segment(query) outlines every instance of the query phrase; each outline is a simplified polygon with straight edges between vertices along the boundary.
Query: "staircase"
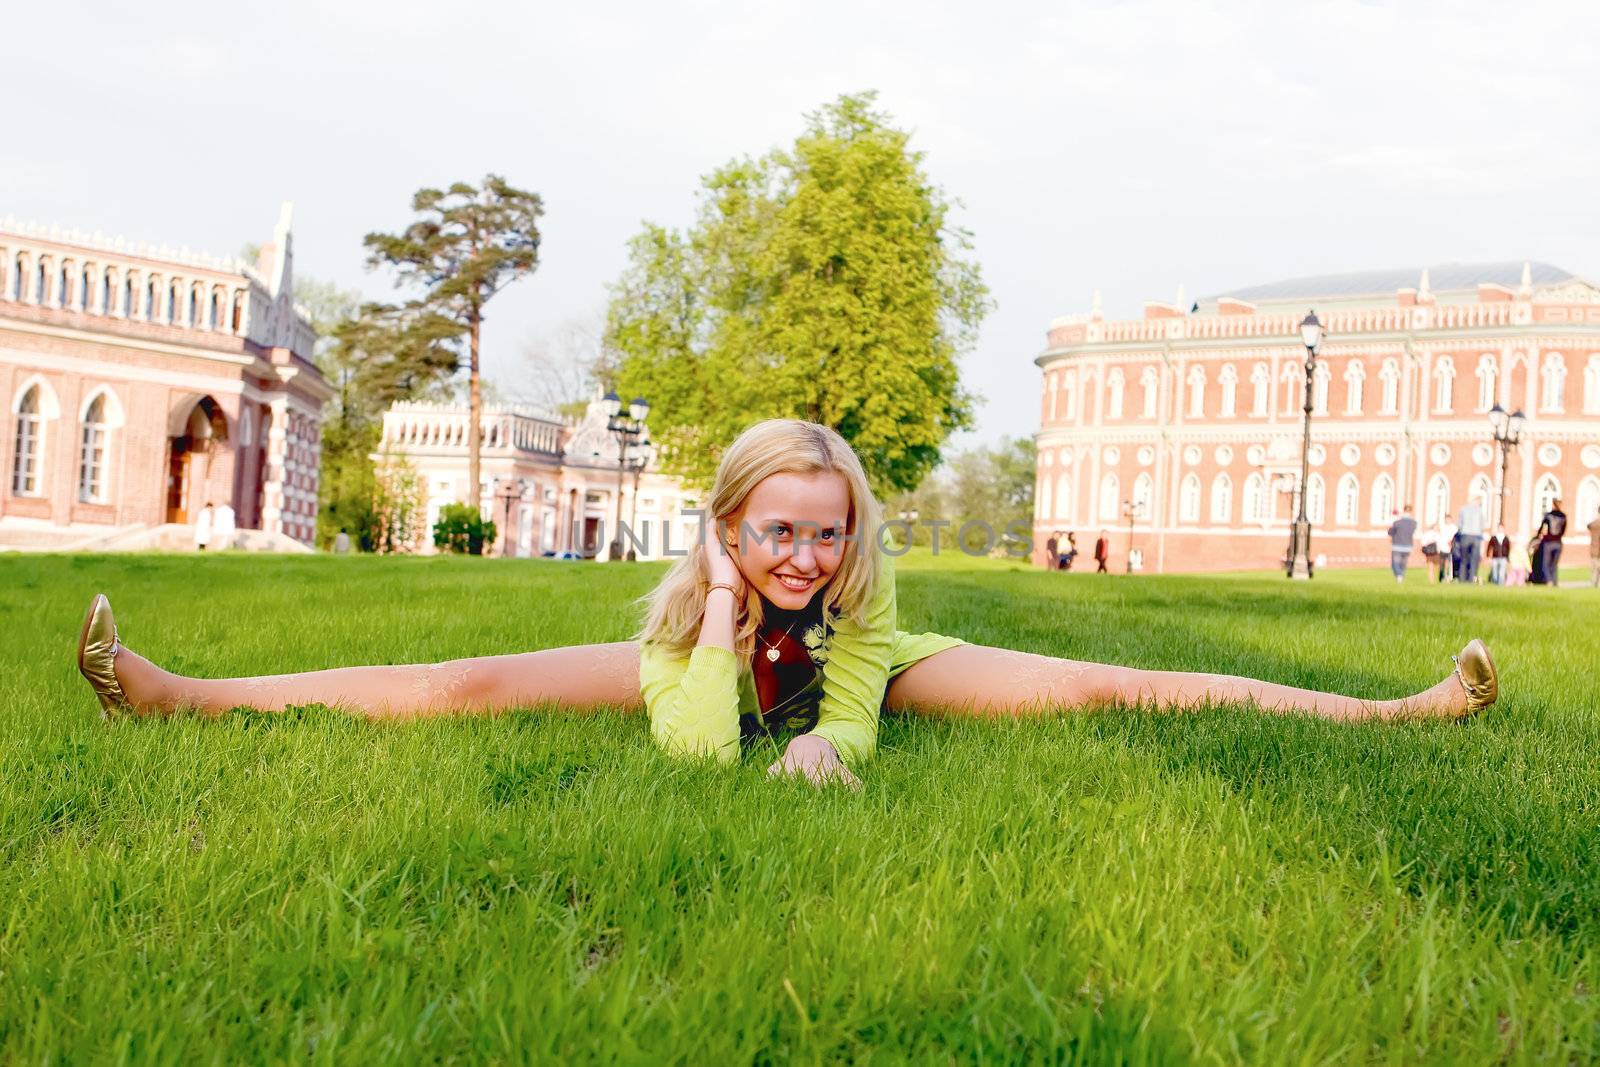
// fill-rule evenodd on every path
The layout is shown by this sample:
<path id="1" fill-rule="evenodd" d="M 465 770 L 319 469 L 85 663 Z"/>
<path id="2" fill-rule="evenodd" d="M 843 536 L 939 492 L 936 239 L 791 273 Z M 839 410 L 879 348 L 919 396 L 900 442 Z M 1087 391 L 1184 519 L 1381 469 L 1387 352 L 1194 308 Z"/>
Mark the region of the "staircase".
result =
<path id="1" fill-rule="evenodd" d="M 0 551 L 45 552 L 195 552 L 193 525 L 168 523 L 154 526 L 138 524 L 108 531 L 97 530 L 87 534 L 72 529 L 7 526 L 0 523 Z M 311 548 L 283 534 L 242 528 L 236 530 L 229 551 L 306 554 L 313 552 Z"/>

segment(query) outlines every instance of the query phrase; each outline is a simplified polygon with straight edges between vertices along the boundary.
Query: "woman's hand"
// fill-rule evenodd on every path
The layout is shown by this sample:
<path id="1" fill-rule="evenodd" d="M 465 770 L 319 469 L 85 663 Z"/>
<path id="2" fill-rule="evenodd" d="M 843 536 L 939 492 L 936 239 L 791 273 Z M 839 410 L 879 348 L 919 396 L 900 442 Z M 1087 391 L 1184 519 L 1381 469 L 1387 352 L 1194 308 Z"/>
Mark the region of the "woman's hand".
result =
<path id="1" fill-rule="evenodd" d="M 775 777 L 802 774 L 813 784 L 819 786 L 835 780 L 853 790 L 859 790 L 862 784 L 841 761 L 832 743 L 814 734 L 801 734 L 790 741 L 782 758 L 768 768 L 768 774 Z"/>
<path id="2" fill-rule="evenodd" d="M 708 537 L 702 546 L 711 583 L 726 583 L 734 587 L 736 603 L 743 600 L 746 587 L 745 579 L 733 554 L 733 550 L 716 538 Z"/>

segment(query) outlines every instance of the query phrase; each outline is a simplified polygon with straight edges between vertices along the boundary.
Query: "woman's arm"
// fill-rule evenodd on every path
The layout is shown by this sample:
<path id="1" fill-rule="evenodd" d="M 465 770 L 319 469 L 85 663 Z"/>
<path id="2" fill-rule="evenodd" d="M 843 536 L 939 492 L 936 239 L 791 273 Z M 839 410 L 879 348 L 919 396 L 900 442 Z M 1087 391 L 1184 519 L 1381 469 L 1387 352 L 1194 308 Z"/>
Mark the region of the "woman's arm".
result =
<path id="1" fill-rule="evenodd" d="M 737 759 L 739 748 L 737 661 L 734 646 L 738 606 L 744 590 L 743 576 L 726 552 L 705 546 L 713 588 L 708 592 L 697 645 L 685 659 L 646 644 L 641 650 L 640 683 L 655 740 L 670 753 L 681 755 L 710 755 L 724 763 Z"/>
<path id="2" fill-rule="evenodd" d="M 880 711 L 888 680 L 889 663 L 897 623 L 895 577 L 892 558 L 872 544 L 862 549 L 871 553 L 880 569 L 877 591 L 867 607 L 864 625 L 842 615 L 837 622 L 823 673 L 823 695 L 820 702 L 818 722 L 809 735 L 827 740 L 847 766 L 858 766 L 875 753 Z"/>

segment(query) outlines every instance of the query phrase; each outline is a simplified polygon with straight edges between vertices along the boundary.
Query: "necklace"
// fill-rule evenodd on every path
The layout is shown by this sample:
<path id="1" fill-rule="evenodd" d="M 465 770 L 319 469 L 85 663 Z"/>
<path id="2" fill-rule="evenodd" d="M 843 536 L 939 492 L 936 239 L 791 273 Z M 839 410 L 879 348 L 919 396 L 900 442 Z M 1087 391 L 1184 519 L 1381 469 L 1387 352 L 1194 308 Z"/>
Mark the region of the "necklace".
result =
<path id="1" fill-rule="evenodd" d="M 765 656 L 769 662 L 776 663 L 780 656 L 780 652 L 775 642 L 766 642 L 763 637 L 762 642 L 768 645 L 765 651 Z M 791 622 L 790 626 L 785 629 L 782 637 L 787 637 L 795 624 Z"/>

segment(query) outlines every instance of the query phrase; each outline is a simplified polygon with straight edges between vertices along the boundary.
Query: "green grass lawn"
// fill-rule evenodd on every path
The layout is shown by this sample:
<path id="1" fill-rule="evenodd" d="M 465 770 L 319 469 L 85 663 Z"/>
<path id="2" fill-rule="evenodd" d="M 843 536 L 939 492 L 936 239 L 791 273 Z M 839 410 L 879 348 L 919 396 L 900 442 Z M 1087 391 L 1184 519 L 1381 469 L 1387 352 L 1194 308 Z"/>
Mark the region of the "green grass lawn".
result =
<path id="1" fill-rule="evenodd" d="M 71 656 L 88 596 L 109 592 L 127 644 L 173 669 L 212 676 L 440 659 L 628 637 L 658 566 L 466 560 L 148 556 L 0 557 L 0 1062 L 578 1060 L 708 1063 L 873 1061 L 1584 1062 L 1600 1057 L 1600 719 L 1594 701 L 1600 595 L 1587 589 L 1396 587 L 1386 574 L 1325 572 L 1309 585 L 1270 576 L 1131 578 L 1052 574 L 949 555 L 900 563 L 900 624 L 1027 650 L 1163 668 L 1234 672 L 1380 698 L 1434 683 L 1469 636 L 1485 637 L 1502 667 L 1502 703 L 1471 725 L 1345 726 L 1224 709 L 1180 716 L 1111 711 L 1005 724 L 890 719 L 859 795 L 766 779 L 763 751 L 731 770 L 673 763 L 654 751 L 640 717 L 526 712 L 503 718 L 371 726 L 319 708 L 278 716 L 103 724 Z"/>

